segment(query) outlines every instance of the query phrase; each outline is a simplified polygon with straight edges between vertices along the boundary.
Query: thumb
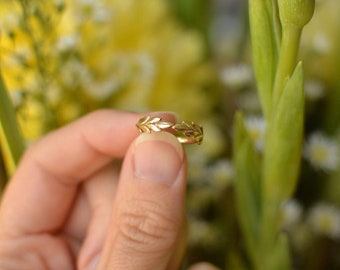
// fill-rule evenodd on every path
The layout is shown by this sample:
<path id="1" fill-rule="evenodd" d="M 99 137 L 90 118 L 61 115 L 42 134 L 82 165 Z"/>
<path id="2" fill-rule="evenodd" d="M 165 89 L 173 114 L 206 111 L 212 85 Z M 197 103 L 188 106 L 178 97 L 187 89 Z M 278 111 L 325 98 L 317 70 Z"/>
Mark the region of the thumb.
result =
<path id="1" fill-rule="evenodd" d="M 179 262 L 176 245 L 180 240 L 181 231 L 184 224 L 184 202 L 186 170 L 186 164 L 183 149 L 174 136 L 165 132 L 141 134 L 129 149 L 123 165 L 118 189 L 113 209 L 112 220 L 109 230 L 109 236 L 105 244 L 98 269 L 103 270 L 113 269 L 138 270 L 161 269 L 176 269 L 177 265 L 173 261 Z"/>

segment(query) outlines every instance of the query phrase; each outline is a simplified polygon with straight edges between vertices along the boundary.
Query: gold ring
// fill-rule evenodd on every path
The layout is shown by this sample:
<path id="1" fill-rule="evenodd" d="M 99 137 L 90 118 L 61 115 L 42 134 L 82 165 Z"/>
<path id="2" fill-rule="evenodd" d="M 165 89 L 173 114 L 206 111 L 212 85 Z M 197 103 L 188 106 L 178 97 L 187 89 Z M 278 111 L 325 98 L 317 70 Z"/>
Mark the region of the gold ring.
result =
<path id="1" fill-rule="evenodd" d="M 162 120 L 162 118 L 158 117 L 145 116 L 140 119 L 139 120 L 136 125 L 140 132 L 141 133 L 149 133 L 154 132 L 167 131 L 175 135 L 180 143 L 191 144 L 198 143 L 196 144 L 201 144 L 203 137 L 203 127 L 193 122 L 190 123 L 183 121 L 180 123 L 174 123 L 167 121 Z"/>

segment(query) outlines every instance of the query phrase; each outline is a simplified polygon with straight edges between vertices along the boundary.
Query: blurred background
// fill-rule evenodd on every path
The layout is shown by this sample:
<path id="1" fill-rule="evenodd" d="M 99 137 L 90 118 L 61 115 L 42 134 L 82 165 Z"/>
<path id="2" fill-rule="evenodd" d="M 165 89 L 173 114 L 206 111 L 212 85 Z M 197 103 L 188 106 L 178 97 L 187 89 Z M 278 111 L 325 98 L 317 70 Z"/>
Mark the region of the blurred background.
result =
<path id="1" fill-rule="evenodd" d="M 262 117 L 252 70 L 247 4 L 245 0 L 99 0 L 0 0 L 0 58 L 1 72 L 15 109 L 27 146 L 48 132 L 99 108 L 111 108 L 142 112 L 164 110 L 177 112 L 182 120 L 195 121 L 204 126 L 205 137 L 202 146 L 186 146 L 189 162 L 187 210 L 189 222 L 189 237 L 186 260 L 187 264 L 204 260 L 210 261 L 223 269 L 247 269 L 247 262 L 235 212 L 233 167 L 231 143 L 234 111 L 241 110 L 246 114 L 246 125 L 253 139 L 256 149 L 262 153 L 266 124 Z M 282 206 L 282 229 L 289 234 L 295 269 L 340 269 L 340 168 L 339 164 L 340 78 L 340 2 L 336 0 L 318 0 L 315 15 L 306 28 L 302 38 L 300 54 L 305 71 L 306 121 L 302 171 L 296 195 Z M 0 190 L 4 187 L 12 172 L 6 153 L 2 150 Z M 4 150 L 4 140 L 0 137 L 1 146 Z"/>

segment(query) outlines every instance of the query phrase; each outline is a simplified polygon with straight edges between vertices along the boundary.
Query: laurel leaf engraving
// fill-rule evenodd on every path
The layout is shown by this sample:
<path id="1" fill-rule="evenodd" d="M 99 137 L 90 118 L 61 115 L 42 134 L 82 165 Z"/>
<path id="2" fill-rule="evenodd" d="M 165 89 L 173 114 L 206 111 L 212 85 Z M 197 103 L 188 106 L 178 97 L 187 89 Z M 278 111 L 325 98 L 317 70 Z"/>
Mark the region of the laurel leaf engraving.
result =
<path id="1" fill-rule="evenodd" d="M 189 122 L 182 121 L 181 123 L 175 124 L 170 122 L 164 121 L 159 117 L 144 116 L 146 117 L 141 118 L 136 125 L 141 133 L 145 133 L 158 132 L 171 128 L 173 132 L 169 129 L 168 131 L 174 134 L 181 143 L 195 143 L 200 144 L 203 139 L 203 128 L 199 125 L 193 122 L 189 123 Z"/>
<path id="2" fill-rule="evenodd" d="M 184 121 L 182 123 L 176 124 L 172 127 L 176 132 L 176 135 L 178 139 L 182 142 L 195 142 L 198 144 L 202 143 L 203 137 L 203 128 L 199 125 L 193 122 L 189 123 Z"/>
<path id="3" fill-rule="evenodd" d="M 149 133 L 153 132 L 151 131 L 158 132 L 159 132 L 164 129 L 171 127 L 173 124 L 169 122 L 163 121 L 162 120 L 160 117 L 156 117 L 146 116 L 139 120 L 137 124 L 136 124 L 140 132 Z"/>

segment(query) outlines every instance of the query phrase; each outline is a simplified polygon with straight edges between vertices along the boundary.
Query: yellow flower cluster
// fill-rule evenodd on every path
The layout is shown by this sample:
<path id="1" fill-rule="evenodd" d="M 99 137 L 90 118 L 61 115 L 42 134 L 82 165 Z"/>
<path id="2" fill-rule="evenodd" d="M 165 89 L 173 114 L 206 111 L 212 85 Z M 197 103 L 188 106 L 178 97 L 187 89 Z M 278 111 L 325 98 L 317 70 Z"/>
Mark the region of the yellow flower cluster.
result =
<path id="1" fill-rule="evenodd" d="M 213 79 L 211 67 L 204 59 L 205 48 L 202 38 L 198 33 L 183 28 L 174 17 L 166 1 L 162 0 L 55 0 L 51 1 L 7 1 L 0 6 L 0 22 L 2 30 L 2 37 L 0 42 L 2 72 L 20 116 L 25 138 L 34 139 L 48 131 L 99 107 L 110 107 L 136 111 L 159 110 L 172 110 L 178 112 L 183 119 L 195 120 L 208 115 L 215 96 L 206 91 Z"/>

